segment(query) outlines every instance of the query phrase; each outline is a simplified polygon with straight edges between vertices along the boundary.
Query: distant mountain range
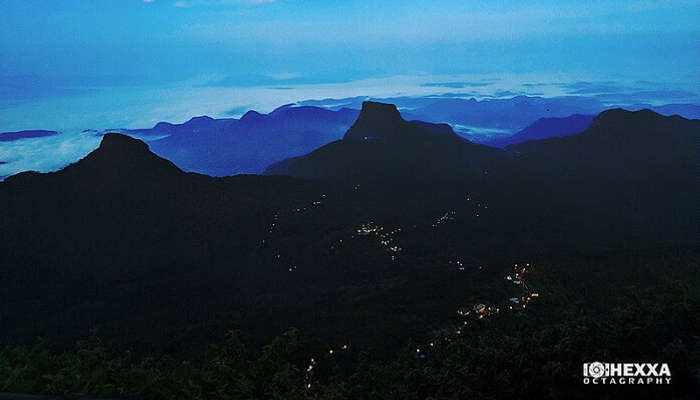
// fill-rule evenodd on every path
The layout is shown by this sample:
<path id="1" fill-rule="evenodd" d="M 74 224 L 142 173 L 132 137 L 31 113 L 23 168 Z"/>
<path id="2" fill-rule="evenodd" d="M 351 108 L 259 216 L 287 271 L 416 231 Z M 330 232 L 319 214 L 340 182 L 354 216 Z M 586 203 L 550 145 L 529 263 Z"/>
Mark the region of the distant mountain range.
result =
<path id="1" fill-rule="evenodd" d="M 355 120 L 365 98 L 358 97 L 346 99 L 310 100 L 282 106 L 267 114 L 249 111 L 240 118 L 215 119 L 205 116 L 196 117 L 182 124 L 160 122 L 150 129 L 114 129 L 103 131 L 85 130 L 80 137 L 67 135 L 65 140 L 71 142 L 62 154 L 61 162 L 72 161 L 69 153 L 73 148 L 79 157 L 95 144 L 91 134 L 100 135 L 109 131 L 118 132 L 146 140 L 154 152 L 170 160 L 183 170 L 217 176 L 263 173 L 267 167 L 284 159 L 301 156 L 329 143 L 339 140 Z M 530 140 L 569 135 L 583 131 L 592 117 L 607 107 L 596 97 L 563 97 L 549 98 L 518 96 L 507 99 L 487 99 L 481 100 L 440 96 L 423 97 L 396 97 L 388 99 L 398 107 L 403 119 L 449 124 L 457 135 L 472 142 L 501 147 Z M 63 135 L 59 132 L 35 130 L 0 134 L 0 142 L 11 142 L 23 140 L 37 140 L 37 146 L 32 145 L 32 160 L 27 160 L 27 151 L 9 148 L 2 156 L 2 177 L 38 166 L 36 158 L 51 159 L 55 144 L 42 146 L 41 137 Z M 657 106 L 638 104 L 629 108 L 651 108 L 663 114 L 678 114 L 690 118 L 700 117 L 700 106 L 689 104 L 672 104 Z M 24 157 L 12 157 L 11 151 L 21 152 Z M 53 165 L 49 160 L 40 165 Z"/>
<path id="2" fill-rule="evenodd" d="M 268 114 L 261 114 L 251 110 L 239 119 L 214 119 L 206 116 L 193 118 L 182 124 L 159 123 L 150 129 L 120 130 L 120 132 L 149 140 L 150 145 L 154 152 L 171 160 L 183 170 L 203 173 L 214 176 L 225 176 L 244 173 L 260 173 L 271 163 L 287 157 L 304 154 L 326 143 L 340 138 L 347 128 L 357 116 L 358 110 L 342 109 L 335 111 L 312 107 L 287 105 L 279 108 Z"/>
<path id="3" fill-rule="evenodd" d="M 337 101 L 330 106 L 331 101 L 309 101 L 282 106 L 267 114 L 249 111 L 240 118 L 214 119 L 206 116 L 196 117 L 182 124 L 160 123 L 149 129 L 114 130 L 147 140 L 155 153 L 167 158 L 184 170 L 216 176 L 226 176 L 244 173 L 262 173 L 270 165 L 284 159 L 306 154 L 321 146 L 340 139 L 356 118 L 362 105 L 361 97 Z M 488 99 L 484 100 L 422 97 L 415 98 L 403 97 L 390 99 L 400 105 L 399 109 L 404 119 L 450 124 L 458 135 L 477 143 L 500 147 L 529 140 L 574 134 L 583 131 L 595 115 L 606 107 L 595 98 L 576 97 L 547 98 L 518 96 L 510 99 Z M 660 111 L 700 117 L 700 107 L 692 105 L 669 105 L 657 107 Z M 520 129 L 514 136 L 508 132 Z"/>
<path id="4" fill-rule="evenodd" d="M 428 96 L 424 97 L 394 97 L 370 99 L 366 97 L 358 97 L 339 99 L 307 100 L 299 104 L 335 109 L 344 108 L 360 108 L 363 101 L 371 100 L 395 104 L 406 119 L 416 119 L 431 122 L 442 122 L 451 124 L 459 134 L 475 142 L 484 143 L 509 136 L 525 128 L 540 118 L 564 118 L 574 114 L 595 115 L 602 111 L 617 106 L 602 102 L 597 97 L 569 96 L 548 98 L 533 96 L 517 96 L 510 98 L 500 98 L 477 100 L 473 98 L 463 98 L 444 96 Z M 658 106 L 649 104 L 632 104 L 623 107 L 630 110 L 651 109 L 663 115 L 672 115 L 677 114 L 690 119 L 700 118 L 700 106 L 692 104 L 671 104 Z M 489 129 L 497 131 L 489 133 Z"/>
<path id="5" fill-rule="evenodd" d="M 25 131 L 10 132 L 0 133 L 0 142 L 6 142 L 30 138 L 36 138 L 54 135 L 59 133 L 55 131 L 43 130 L 23 130 Z"/>
<path id="6" fill-rule="evenodd" d="M 301 104 L 336 109 L 343 107 L 359 108 L 364 100 L 372 100 L 396 105 L 406 119 L 448 123 L 460 134 L 474 141 L 485 141 L 493 139 L 478 130 L 485 128 L 501 130 L 500 135 L 504 136 L 523 128 L 540 118 L 549 117 L 566 117 L 573 114 L 596 114 L 607 107 L 595 98 L 583 97 L 557 97 L 551 98 L 520 96 L 504 99 L 485 99 L 445 97 L 440 96 L 428 97 L 396 97 L 369 99 L 361 97 L 344 99 L 313 100 L 301 102 Z"/>

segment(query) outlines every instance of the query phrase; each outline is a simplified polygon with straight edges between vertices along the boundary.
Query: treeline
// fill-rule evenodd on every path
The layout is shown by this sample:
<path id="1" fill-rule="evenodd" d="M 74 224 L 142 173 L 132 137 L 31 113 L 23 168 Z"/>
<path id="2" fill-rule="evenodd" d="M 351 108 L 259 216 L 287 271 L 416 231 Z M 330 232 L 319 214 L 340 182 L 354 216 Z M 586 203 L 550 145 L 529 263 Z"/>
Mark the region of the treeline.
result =
<path id="1" fill-rule="evenodd" d="M 344 352 L 313 354 L 300 332 L 289 330 L 258 351 L 249 350 L 233 331 L 219 343 L 210 345 L 200 356 L 184 360 L 165 355 L 145 356 L 127 352 L 113 353 L 96 337 L 81 341 L 70 351 L 56 352 L 45 342 L 41 341 L 31 346 L 8 346 L 0 354 L 0 392 L 87 396 L 123 399 L 439 399 L 623 398 L 697 398 L 700 369 L 700 299 L 695 284 L 675 281 L 660 290 L 650 290 L 628 295 L 623 303 L 602 313 L 576 304 L 563 311 L 546 299 L 533 304 L 527 312 L 513 313 L 482 321 L 459 336 L 436 338 L 432 346 L 426 343 L 411 343 L 389 359 L 380 359 L 361 349 L 352 348 Z M 667 362 L 671 368 L 672 384 L 668 386 L 587 386 L 582 384 L 582 362 Z M 548 315 L 548 310 L 560 310 L 557 316 Z"/>

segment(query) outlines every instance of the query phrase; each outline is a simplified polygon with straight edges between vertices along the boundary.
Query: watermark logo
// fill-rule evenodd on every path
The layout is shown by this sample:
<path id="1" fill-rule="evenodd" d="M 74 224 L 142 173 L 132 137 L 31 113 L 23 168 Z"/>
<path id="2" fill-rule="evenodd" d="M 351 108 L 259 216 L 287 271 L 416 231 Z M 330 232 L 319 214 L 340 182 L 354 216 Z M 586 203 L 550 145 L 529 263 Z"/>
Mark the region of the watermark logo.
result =
<path id="1" fill-rule="evenodd" d="M 583 384 L 590 384 L 647 385 L 667 385 L 671 383 L 671 373 L 667 363 L 613 363 L 593 362 L 593 363 L 583 363 Z"/>
<path id="2" fill-rule="evenodd" d="M 588 364 L 584 364 L 584 377 L 589 376 L 595 378 L 599 378 L 606 374 L 606 367 L 604 363 L 598 362 Z"/>

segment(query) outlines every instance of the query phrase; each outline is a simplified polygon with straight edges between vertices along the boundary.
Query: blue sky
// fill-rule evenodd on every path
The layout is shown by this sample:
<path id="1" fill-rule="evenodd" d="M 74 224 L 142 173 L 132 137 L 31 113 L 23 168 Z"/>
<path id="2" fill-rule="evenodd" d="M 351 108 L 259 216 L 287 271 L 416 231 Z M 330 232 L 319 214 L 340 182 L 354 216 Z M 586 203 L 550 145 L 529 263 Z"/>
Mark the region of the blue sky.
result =
<path id="1" fill-rule="evenodd" d="M 678 79 L 697 78 L 700 55 L 700 7 L 697 1 L 604 0 L 560 1 L 459 1 L 257 0 L 61 0 L 4 0 L 0 2 L 3 19 L 0 29 L 0 78 L 5 96 L 19 94 L 24 87 L 23 95 L 106 85 L 159 85 L 177 81 L 196 80 L 229 85 L 261 85 L 279 81 L 301 83 L 332 82 L 393 75 L 510 72 L 590 73 L 651 78 L 666 74 Z"/>

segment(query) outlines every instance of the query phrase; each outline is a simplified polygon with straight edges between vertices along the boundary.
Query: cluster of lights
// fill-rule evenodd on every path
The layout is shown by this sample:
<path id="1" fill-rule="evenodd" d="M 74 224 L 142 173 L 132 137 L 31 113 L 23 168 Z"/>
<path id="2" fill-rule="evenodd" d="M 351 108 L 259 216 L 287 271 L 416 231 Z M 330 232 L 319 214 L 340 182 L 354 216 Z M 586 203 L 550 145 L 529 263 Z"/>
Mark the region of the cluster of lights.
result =
<path id="1" fill-rule="evenodd" d="M 432 225 L 433 228 L 437 228 L 440 225 L 448 221 L 451 221 L 455 219 L 456 211 L 452 210 L 445 213 L 441 216 L 435 220 L 435 221 Z"/>
<path id="2" fill-rule="evenodd" d="M 312 386 L 312 381 L 316 365 L 316 362 L 314 358 L 311 358 L 309 363 L 306 369 L 305 380 L 305 389 L 309 390 Z"/>
<path id="3" fill-rule="evenodd" d="M 274 230 L 275 229 L 276 229 L 279 219 L 279 215 L 276 211 L 273 215 L 273 221 L 270 225 L 268 232 L 268 233 L 272 234 Z"/>
<path id="4" fill-rule="evenodd" d="M 400 246 L 396 245 L 394 241 L 394 236 L 400 232 L 401 232 L 401 227 L 388 232 L 382 227 L 376 224 L 372 221 L 369 222 L 364 224 L 356 230 L 357 236 L 375 236 L 384 248 L 391 253 L 397 253 L 403 250 Z M 396 259 L 396 255 L 392 254 L 391 258 L 392 262 Z"/>
<path id="5" fill-rule="evenodd" d="M 524 309 L 531 300 L 540 296 L 538 292 L 533 292 L 524 279 L 524 276 L 530 267 L 530 263 L 523 264 L 525 265 L 514 264 L 513 269 L 513 274 L 505 276 L 505 279 L 517 286 L 524 287 L 525 295 L 518 297 L 511 297 L 509 300 L 510 304 L 508 309 L 512 310 L 518 306 Z"/>
<path id="6" fill-rule="evenodd" d="M 523 265 L 514 264 L 513 270 L 512 274 L 507 275 L 505 279 L 524 289 L 525 294 L 521 296 L 509 298 L 507 302 L 508 310 L 514 310 L 514 305 L 525 309 L 528 303 L 534 299 L 540 297 L 540 294 L 531 290 L 524 279 L 524 275 L 528 272 L 531 264 L 527 263 Z M 455 334 L 458 336 L 462 334 L 464 326 L 468 326 L 468 319 L 482 319 L 491 315 L 500 313 L 501 308 L 496 306 L 489 306 L 481 303 L 475 305 L 470 308 L 462 307 L 458 307 L 456 314 L 463 318 L 462 324 L 455 329 Z M 462 270 L 463 266 L 459 260 L 454 263 Z"/>
<path id="7" fill-rule="evenodd" d="M 310 360 L 305 371 L 305 379 L 304 386 L 306 390 L 311 389 L 314 374 L 317 369 L 317 362 L 315 358 L 310 358 Z M 336 348 L 330 348 L 328 351 L 328 357 L 332 357 L 338 353 L 345 352 L 350 350 L 350 344 L 343 344 Z"/>
<path id="8" fill-rule="evenodd" d="M 449 261 L 449 264 L 454 264 L 460 272 L 461 271 L 465 271 L 465 267 L 462 261 L 460 260 L 457 260 L 453 261 Z"/>

